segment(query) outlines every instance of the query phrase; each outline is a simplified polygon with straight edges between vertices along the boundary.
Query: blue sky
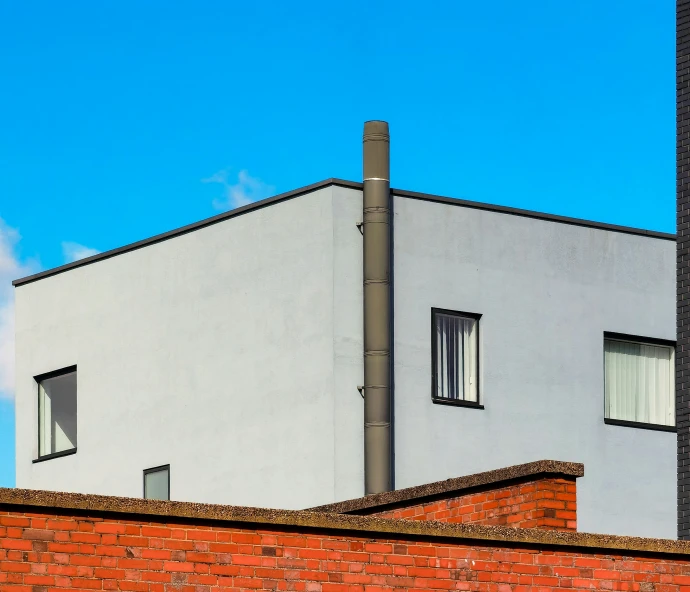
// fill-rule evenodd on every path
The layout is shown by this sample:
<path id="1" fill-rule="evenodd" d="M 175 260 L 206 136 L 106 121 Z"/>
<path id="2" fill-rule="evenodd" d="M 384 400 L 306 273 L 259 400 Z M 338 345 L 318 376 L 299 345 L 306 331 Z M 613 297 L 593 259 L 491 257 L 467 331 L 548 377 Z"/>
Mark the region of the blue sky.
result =
<path id="1" fill-rule="evenodd" d="M 675 5 L 671 0 L 581 0 L 567 3 L 549 0 L 475 2 L 467 0 L 311 2 L 146 1 L 59 2 L 0 2 L 0 409 L 0 485 L 14 485 L 10 279 L 94 252 L 106 250 L 213 215 L 236 205 L 331 177 L 360 180 L 361 123 L 368 119 L 386 119 L 391 125 L 392 186 L 663 231 L 675 231 L 674 187 Z"/>

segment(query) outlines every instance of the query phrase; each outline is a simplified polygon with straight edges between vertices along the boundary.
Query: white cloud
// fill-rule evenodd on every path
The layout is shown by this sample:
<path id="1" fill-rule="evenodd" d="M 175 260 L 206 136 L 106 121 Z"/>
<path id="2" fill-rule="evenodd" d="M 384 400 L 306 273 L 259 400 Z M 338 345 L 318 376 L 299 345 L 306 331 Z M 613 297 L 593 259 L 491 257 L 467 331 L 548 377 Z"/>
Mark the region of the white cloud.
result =
<path id="1" fill-rule="evenodd" d="M 267 184 L 257 178 L 250 176 L 247 170 L 241 170 L 238 175 L 236 183 L 231 182 L 228 169 L 224 169 L 209 177 L 201 180 L 204 183 L 217 183 L 223 185 L 223 197 L 219 199 L 213 199 L 213 208 L 223 211 L 229 210 L 249 204 L 270 196 L 275 192 L 275 187 Z"/>
<path id="2" fill-rule="evenodd" d="M 62 249 L 64 258 L 66 263 L 70 263 L 81 259 L 95 255 L 100 253 L 100 251 L 72 242 L 62 242 Z"/>
<path id="3" fill-rule="evenodd" d="M 30 261 L 22 262 L 16 251 L 16 247 L 21 237 L 16 229 L 9 227 L 0 217 L 0 398 L 14 398 L 14 335 L 14 289 L 11 284 L 12 280 L 29 275 L 38 271 L 38 263 Z"/>

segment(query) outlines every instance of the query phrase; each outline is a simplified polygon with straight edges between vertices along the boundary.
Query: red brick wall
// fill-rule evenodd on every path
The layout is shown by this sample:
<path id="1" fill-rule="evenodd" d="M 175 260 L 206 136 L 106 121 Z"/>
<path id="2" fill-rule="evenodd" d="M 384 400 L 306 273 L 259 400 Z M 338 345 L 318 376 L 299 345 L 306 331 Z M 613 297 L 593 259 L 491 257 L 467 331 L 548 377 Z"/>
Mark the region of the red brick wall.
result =
<path id="1" fill-rule="evenodd" d="M 503 487 L 420 504 L 416 504 L 376 513 L 371 515 L 386 518 L 416 520 L 433 520 L 452 523 L 472 523 L 518 527 L 564 530 L 576 530 L 576 484 L 574 479 L 551 478 Z"/>
<path id="2" fill-rule="evenodd" d="M 502 548 L 489 544 L 415 539 L 381 534 L 372 539 L 346 532 L 328 534 L 292 526 L 292 532 L 108 519 L 0 512 L 0 591 L 5 592 L 52 592 L 67 588 L 87 590 L 117 590 L 137 592 L 214 592 L 249 589 L 318 592 L 382 592 L 388 590 L 467 590 L 499 592 L 530 590 L 596 589 L 671 592 L 690 588 L 690 560 L 661 556 L 635 556 L 625 551 L 601 554 L 541 546 Z"/>

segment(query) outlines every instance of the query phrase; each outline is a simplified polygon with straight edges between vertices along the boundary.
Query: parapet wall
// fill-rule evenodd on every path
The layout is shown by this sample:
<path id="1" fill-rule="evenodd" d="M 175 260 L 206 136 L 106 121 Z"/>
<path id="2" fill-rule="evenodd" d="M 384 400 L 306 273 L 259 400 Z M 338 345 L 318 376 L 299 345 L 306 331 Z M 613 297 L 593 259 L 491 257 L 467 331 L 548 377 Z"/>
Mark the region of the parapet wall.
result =
<path id="1" fill-rule="evenodd" d="M 577 498 L 576 479 L 584 475 L 583 464 L 544 460 L 447 480 L 313 508 L 317 511 L 376 516 L 384 518 L 414 520 L 431 520 L 452 523 L 502 525 L 523 528 L 535 528 L 576 531 L 577 521 Z"/>
<path id="2" fill-rule="evenodd" d="M 0 488 L 0 592 L 55 592 L 66 589 L 148 592 L 218 592 L 228 590 L 291 590 L 309 592 L 382 592 L 388 590 L 470 590 L 502 592 L 528 590 L 596 589 L 671 592 L 687 590 L 690 585 L 690 542 L 587 534 L 572 531 L 445 522 L 433 520 L 409 520 L 309 511 L 291 511 L 159 501 Z M 383 510 L 369 499 L 367 512 L 396 514 L 400 509 Z"/>

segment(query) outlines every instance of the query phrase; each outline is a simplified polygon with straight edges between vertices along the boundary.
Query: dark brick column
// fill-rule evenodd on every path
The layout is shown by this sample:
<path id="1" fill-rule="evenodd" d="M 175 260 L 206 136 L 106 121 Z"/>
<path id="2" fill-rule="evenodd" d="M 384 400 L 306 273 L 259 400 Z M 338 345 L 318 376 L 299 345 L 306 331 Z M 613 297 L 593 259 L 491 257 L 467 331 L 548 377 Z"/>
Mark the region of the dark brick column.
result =
<path id="1" fill-rule="evenodd" d="M 677 443 L 678 481 L 678 538 L 690 540 L 690 388 L 690 269 L 690 64 L 690 0 L 677 0 L 676 30 L 677 64 L 677 246 L 677 335 L 676 368 L 676 418 L 678 429 Z"/>

